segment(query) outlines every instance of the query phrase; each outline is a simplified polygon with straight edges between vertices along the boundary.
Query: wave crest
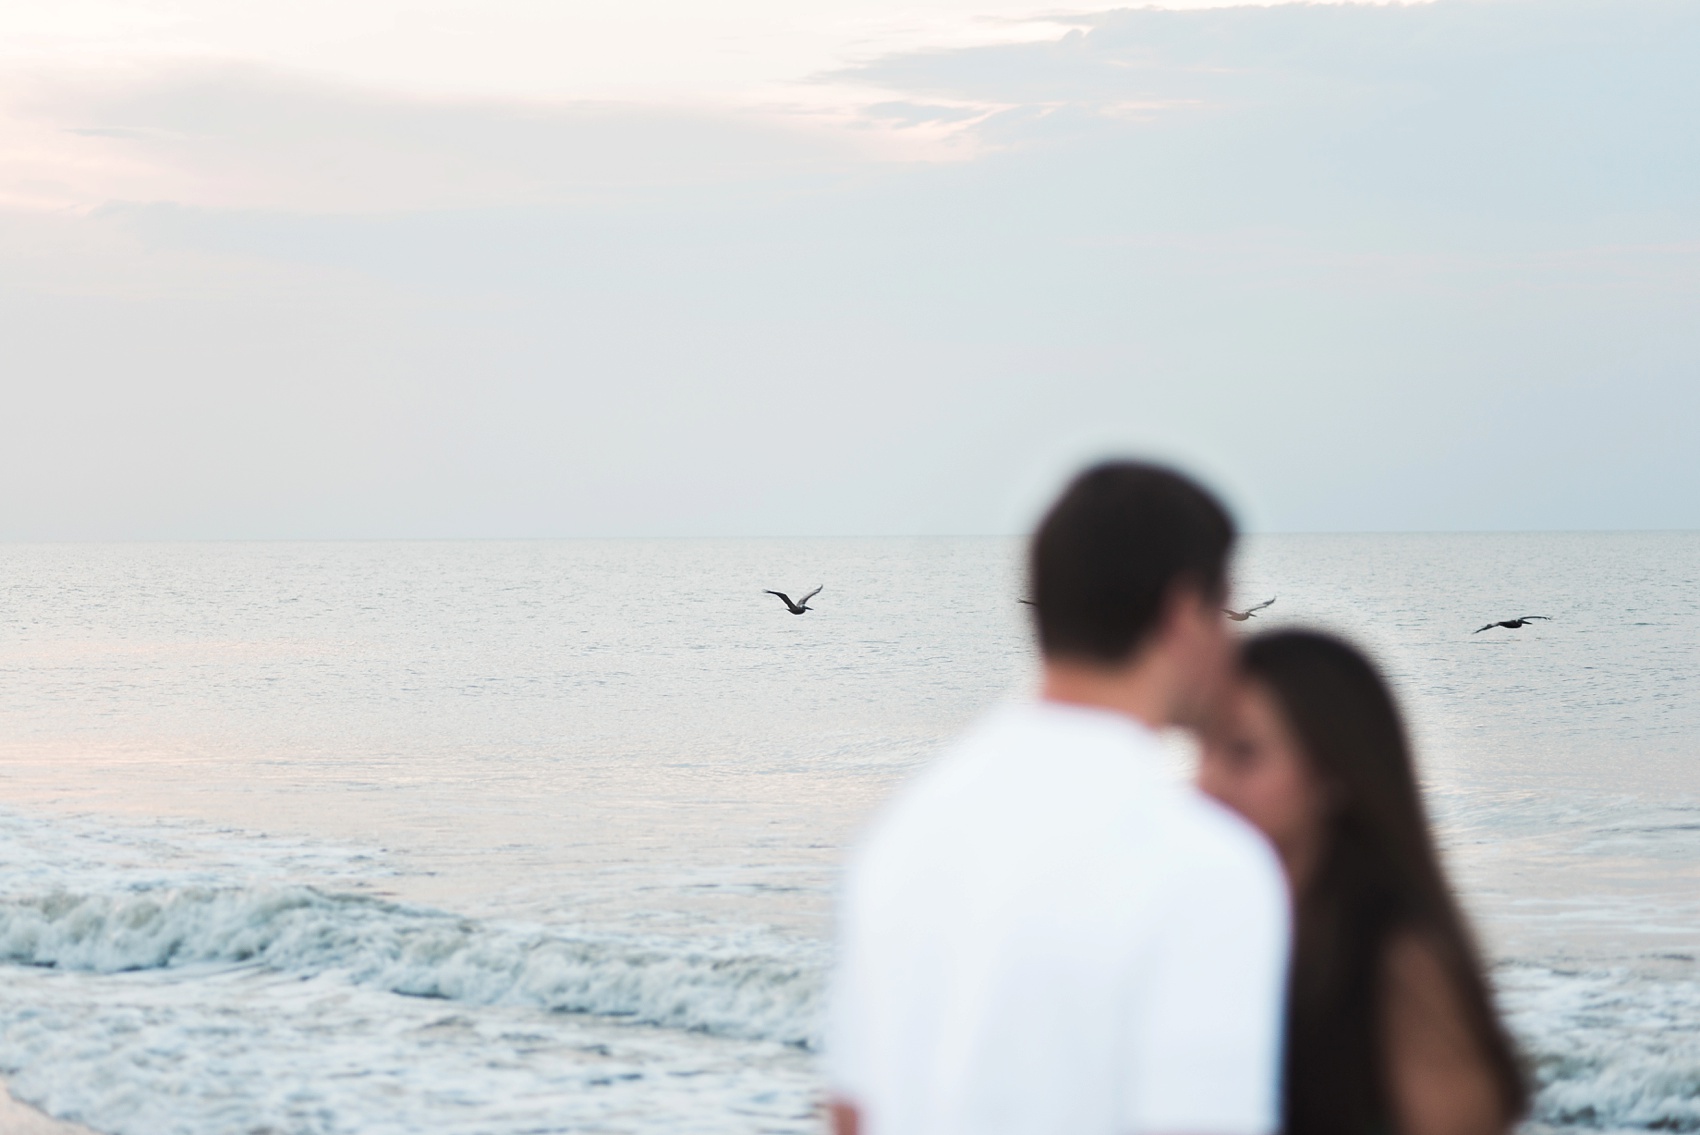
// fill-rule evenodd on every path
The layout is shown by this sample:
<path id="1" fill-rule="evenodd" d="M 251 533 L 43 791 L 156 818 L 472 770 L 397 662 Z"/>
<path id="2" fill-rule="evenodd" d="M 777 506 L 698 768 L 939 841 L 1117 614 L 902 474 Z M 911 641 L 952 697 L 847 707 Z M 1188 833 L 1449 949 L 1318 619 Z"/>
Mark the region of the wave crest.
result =
<path id="1" fill-rule="evenodd" d="M 119 895 L 56 894 L 0 902 L 0 961 L 110 974 L 200 964 L 253 964 L 304 975 L 338 971 L 357 983 L 408 995 L 482 1004 L 509 1004 L 625 1018 L 647 1024 L 816 1047 L 821 965 L 801 951 L 761 950 L 652 938 L 576 935 L 505 927 L 360 896 L 329 894 L 304 886 L 255 889 L 186 888 Z"/>

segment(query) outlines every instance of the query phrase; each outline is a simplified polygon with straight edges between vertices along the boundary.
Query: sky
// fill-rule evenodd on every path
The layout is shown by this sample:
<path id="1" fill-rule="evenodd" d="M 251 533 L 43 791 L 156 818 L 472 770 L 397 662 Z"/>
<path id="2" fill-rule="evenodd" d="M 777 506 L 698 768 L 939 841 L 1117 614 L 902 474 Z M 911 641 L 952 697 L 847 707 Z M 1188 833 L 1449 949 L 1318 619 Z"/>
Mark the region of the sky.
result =
<path id="1" fill-rule="evenodd" d="M 1700 528 L 1700 4 L 1689 0 L 1433 0 L 1429 3 L 1047 8 L 1006 0 L 635 0 L 620 5 L 529 0 L 12 0 L 0 21 L 0 540 L 981 534 L 1022 532 L 1071 470 L 1103 454 L 1139 453 L 1179 463 L 1222 490 L 1251 529 L 1278 531 Z"/>

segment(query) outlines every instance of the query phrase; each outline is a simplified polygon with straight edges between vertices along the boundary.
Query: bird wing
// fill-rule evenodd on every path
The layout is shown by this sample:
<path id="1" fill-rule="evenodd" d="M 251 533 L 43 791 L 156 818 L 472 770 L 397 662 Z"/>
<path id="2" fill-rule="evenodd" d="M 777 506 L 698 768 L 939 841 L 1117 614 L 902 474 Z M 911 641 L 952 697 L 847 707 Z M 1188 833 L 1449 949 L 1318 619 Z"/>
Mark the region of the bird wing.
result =
<path id="1" fill-rule="evenodd" d="M 823 584 L 801 598 L 799 605 L 804 604 L 817 595 L 823 590 Z"/>
<path id="2" fill-rule="evenodd" d="M 793 602 L 785 593 L 768 589 L 765 593 L 779 597 L 789 607 L 794 606 Z"/>
<path id="3" fill-rule="evenodd" d="M 1030 606 L 1037 606 L 1037 603 L 1033 600 L 1025 598 L 1018 599 L 1018 603 Z"/>
<path id="4" fill-rule="evenodd" d="M 1241 612 L 1231 609 L 1223 608 L 1223 613 L 1233 619 L 1242 619 L 1247 617 L 1248 612 Z"/>
<path id="5" fill-rule="evenodd" d="M 1542 616 L 1521 616 L 1520 619 L 1525 620 L 1537 620 L 1550 621 L 1550 617 Z"/>
<path id="6" fill-rule="evenodd" d="M 1248 613 L 1258 611 L 1272 606 L 1277 599 L 1272 598 L 1248 609 Z"/>
<path id="7" fill-rule="evenodd" d="M 1500 624 L 1496 623 L 1490 623 L 1480 628 L 1479 628 L 1473 633 L 1478 634 L 1488 629 L 1491 629 Z"/>

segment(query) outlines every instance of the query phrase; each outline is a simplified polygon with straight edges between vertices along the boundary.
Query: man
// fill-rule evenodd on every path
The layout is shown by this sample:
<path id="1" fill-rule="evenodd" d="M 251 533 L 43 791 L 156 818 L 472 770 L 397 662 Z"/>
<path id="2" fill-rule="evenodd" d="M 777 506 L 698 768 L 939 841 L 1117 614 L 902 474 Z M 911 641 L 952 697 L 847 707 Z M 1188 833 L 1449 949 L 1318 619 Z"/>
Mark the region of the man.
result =
<path id="1" fill-rule="evenodd" d="M 877 819 L 846 875 L 827 1045 L 837 1135 L 1268 1135 L 1277 1125 L 1281 1019 L 1288 939 L 1288 901 L 1279 867 L 1264 841 L 1239 819 L 1165 774 L 1156 730 L 1198 722 L 1225 681 L 1233 656 L 1220 610 L 1235 529 L 1225 510 L 1204 490 L 1173 472 L 1143 464 L 1110 462 L 1082 473 L 1050 511 L 1030 545 L 1030 581 L 1045 669 L 1041 699 L 994 713 L 902 791 Z"/>

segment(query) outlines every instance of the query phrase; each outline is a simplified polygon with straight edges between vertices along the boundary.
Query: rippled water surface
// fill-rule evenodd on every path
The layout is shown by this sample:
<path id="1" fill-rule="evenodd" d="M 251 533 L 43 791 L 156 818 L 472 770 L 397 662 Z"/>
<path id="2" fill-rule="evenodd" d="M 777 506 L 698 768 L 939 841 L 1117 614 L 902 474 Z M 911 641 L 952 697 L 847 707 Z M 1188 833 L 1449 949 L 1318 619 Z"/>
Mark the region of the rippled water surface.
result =
<path id="1" fill-rule="evenodd" d="M 113 1134 L 268 1132 L 817 1131 L 813 1051 L 835 866 L 858 824 L 897 781 L 977 712 L 1026 688 L 1033 674 L 1015 542 L 999 540 L 0 546 L 0 1069 L 19 1096 Z M 1257 625 L 1314 622 L 1352 633 L 1382 657 L 1406 697 L 1447 854 L 1494 957 L 1501 996 L 1542 1080 L 1536 1127 L 1700 1130 L 1700 535 L 1268 536 L 1252 542 L 1239 571 L 1242 598 L 1279 597 Z M 796 618 L 763 591 L 819 585 L 815 611 Z M 1472 634 L 1484 621 L 1545 614 L 1552 622 Z"/>

